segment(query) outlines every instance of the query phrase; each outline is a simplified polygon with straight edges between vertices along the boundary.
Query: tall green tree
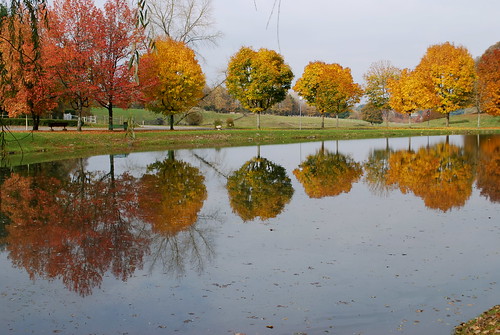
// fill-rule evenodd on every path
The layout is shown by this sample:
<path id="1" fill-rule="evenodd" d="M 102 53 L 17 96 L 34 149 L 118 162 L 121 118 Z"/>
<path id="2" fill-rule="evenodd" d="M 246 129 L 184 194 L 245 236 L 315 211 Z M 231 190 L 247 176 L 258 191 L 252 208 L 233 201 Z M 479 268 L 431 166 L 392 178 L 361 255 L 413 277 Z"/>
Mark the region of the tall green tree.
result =
<path id="1" fill-rule="evenodd" d="M 247 47 L 243 47 L 229 60 L 226 85 L 229 92 L 233 97 L 240 101 L 241 105 L 252 112 L 257 114 L 257 128 L 260 129 L 260 114 L 268 109 L 275 104 L 284 100 L 291 86 L 291 82 L 293 78 L 293 73 L 291 69 L 284 61 L 283 57 L 275 51 L 263 48 L 257 51 Z"/>

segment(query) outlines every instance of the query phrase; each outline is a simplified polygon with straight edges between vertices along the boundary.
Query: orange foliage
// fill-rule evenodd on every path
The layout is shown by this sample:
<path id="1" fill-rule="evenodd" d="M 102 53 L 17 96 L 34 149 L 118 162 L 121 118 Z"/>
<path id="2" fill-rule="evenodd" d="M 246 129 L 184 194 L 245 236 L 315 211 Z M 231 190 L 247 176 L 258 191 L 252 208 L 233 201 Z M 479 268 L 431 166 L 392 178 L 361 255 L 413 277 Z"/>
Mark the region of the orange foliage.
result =
<path id="1" fill-rule="evenodd" d="M 487 50 L 481 57 L 477 65 L 479 94 L 481 107 L 485 112 L 491 115 L 500 116 L 500 43 L 498 43 Z"/>
<path id="2" fill-rule="evenodd" d="M 2 210 L 12 223 L 6 227 L 8 234 L 4 241 L 13 264 L 26 270 L 32 279 L 39 277 L 51 280 L 56 278 L 61 280 L 67 288 L 84 296 L 91 294 L 94 287 L 99 286 L 106 271 L 111 271 L 118 279 L 125 280 L 138 268 L 142 266 L 142 258 L 148 249 L 148 239 L 138 234 L 131 224 L 135 215 L 132 189 L 133 179 L 125 175 L 118 180 L 84 174 L 70 181 L 62 181 L 48 176 L 24 177 L 14 174 L 5 181 L 0 190 L 2 202 Z"/>
<path id="3" fill-rule="evenodd" d="M 472 184 L 473 180 L 472 167 L 468 162 L 463 150 L 456 146 L 442 143 L 430 148 L 421 148 L 418 152 L 408 151 L 399 151 L 391 155 L 389 159 L 389 169 L 386 176 L 386 181 L 388 185 L 398 185 L 402 193 L 412 192 L 417 196 L 422 198 L 426 206 L 433 209 L 439 209 L 445 212 L 454 207 L 459 207 L 463 206 L 472 193 Z"/>
<path id="4" fill-rule="evenodd" d="M 142 177 L 139 196 L 139 206 L 141 213 L 141 217 L 147 222 L 151 223 L 154 231 L 166 235 L 174 235 L 181 231 L 186 229 L 196 222 L 199 213 L 207 196 L 207 192 L 204 183 L 204 177 L 200 173 L 198 169 L 185 162 L 179 161 L 172 159 L 167 159 L 164 161 L 153 164 L 148 168 L 155 172 L 151 174 L 146 174 Z"/>
<path id="5" fill-rule="evenodd" d="M 481 194 L 493 202 L 500 202 L 500 137 L 494 136 L 495 137 L 490 137 L 485 141 L 481 142 L 480 147 L 480 156 L 478 164 L 477 176 L 476 183 L 477 187 L 481 190 Z"/>
<path id="6" fill-rule="evenodd" d="M 293 172 L 296 177 L 302 184 L 308 196 L 312 198 L 320 198 L 328 196 L 336 196 L 342 193 L 349 193 L 354 182 L 358 181 L 362 174 L 362 169 L 360 165 L 349 157 L 341 154 L 335 154 L 321 149 L 317 154 L 308 156 L 304 162 L 296 169 Z"/>

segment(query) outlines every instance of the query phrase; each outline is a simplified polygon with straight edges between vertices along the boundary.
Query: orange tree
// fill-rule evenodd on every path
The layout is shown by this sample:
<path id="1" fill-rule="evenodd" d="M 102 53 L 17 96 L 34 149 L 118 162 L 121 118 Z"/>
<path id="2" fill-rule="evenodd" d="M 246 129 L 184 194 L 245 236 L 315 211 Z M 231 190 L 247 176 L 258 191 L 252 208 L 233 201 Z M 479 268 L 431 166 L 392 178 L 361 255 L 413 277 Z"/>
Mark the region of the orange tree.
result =
<path id="1" fill-rule="evenodd" d="M 260 129 L 260 114 L 268 109 L 275 104 L 284 100 L 291 86 L 291 82 L 293 78 L 293 73 L 280 54 L 273 50 L 262 48 L 257 51 L 247 47 L 242 47 L 236 54 L 231 57 L 228 66 L 226 84 L 229 93 L 240 102 L 243 107 L 257 114 L 257 128 Z"/>
<path id="2" fill-rule="evenodd" d="M 387 86 L 390 93 L 389 102 L 388 100 L 389 106 L 397 112 L 404 114 L 408 114 L 408 122 L 411 127 L 411 114 L 419 109 L 422 103 L 421 98 L 423 96 L 420 83 L 415 73 L 408 69 L 403 69 L 400 74 L 400 77 L 396 79 L 390 79 Z"/>
<path id="3" fill-rule="evenodd" d="M 472 57 L 466 48 L 461 46 L 457 47 L 448 42 L 430 46 L 418 65 L 415 69 L 423 87 L 422 93 L 422 98 L 427 101 L 423 107 L 432 109 L 446 115 L 446 125 L 449 126 L 449 117 L 450 113 L 466 106 L 470 104 L 473 95 L 476 76 L 474 61 Z"/>
<path id="4" fill-rule="evenodd" d="M 207 192 L 204 183 L 204 178 L 198 169 L 183 161 L 175 160 L 173 151 L 169 151 L 169 157 L 161 162 L 157 162 L 148 166 L 148 173 L 142 176 L 139 197 L 139 206 L 141 217 L 152 225 L 154 231 L 161 234 L 171 236 L 183 230 L 187 229 L 196 222 L 199 213 L 207 196 Z"/>
<path id="5" fill-rule="evenodd" d="M 55 77 L 52 72 L 52 68 L 47 63 L 46 53 L 44 52 L 43 29 L 39 29 L 35 39 L 33 27 L 38 25 L 38 21 L 44 16 L 45 11 L 39 10 L 33 13 L 27 10 L 25 6 L 21 5 L 17 8 L 18 15 L 5 15 L 1 18 L 0 27 L 0 52 L 2 59 L 2 67 L 0 91 L 2 106 L 11 116 L 17 116 L 21 114 L 29 114 L 33 120 L 33 130 L 38 130 L 41 115 L 57 106 L 57 93 Z"/>
<path id="6" fill-rule="evenodd" d="M 141 57 L 139 64 L 139 78 L 143 95 L 147 108 L 155 112 L 169 116 L 170 122 L 170 129 L 173 130 L 174 120 L 174 114 L 185 112 L 196 105 L 203 96 L 203 89 L 205 85 L 205 77 L 193 51 L 182 42 L 178 42 L 167 38 L 155 41 L 154 45 L 154 49 L 150 49 L 146 54 Z"/>
<path id="7" fill-rule="evenodd" d="M 336 115 L 338 128 L 338 115 L 349 110 L 361 97 L 362 91 L 359 85 L 353 82 L 352 76 L 349 68 L 344 68 L 338 64 L 328 64 L 321 62 L 311 62 L 305 68 L 302 77 L 298 80 L 293 89 L 311 105 L 316 107 L 322 115 L 322 128 L 324 128 L 324 119 L 325 113 L 332 113 Z"/>
<path id="8" fill-rule="evenodd" d="M 323 143 L 321 148 L 316 155 L 309 155 L 304 162 L 300 164 L 299 168 L 295 169 L 293 173 L 303 186 L 307 195 L 311 198 L 320 198 L 328 196 L 336 196 L 342 193 L 349 193 L 352 187 L 352 184 L 358 180 L 362 174 L 362 168 L 360 164 L 354 161 L 351 157 L 337 153 L 332 153 L 324 149 Z"/>
<path id="9" fill-rule="evenodd" d="M 500 42 L 491 47 L 482 55 L 477 64 L 479 100 L 481 108 L 483 111 L 491 115 L 500 116 Z"/>

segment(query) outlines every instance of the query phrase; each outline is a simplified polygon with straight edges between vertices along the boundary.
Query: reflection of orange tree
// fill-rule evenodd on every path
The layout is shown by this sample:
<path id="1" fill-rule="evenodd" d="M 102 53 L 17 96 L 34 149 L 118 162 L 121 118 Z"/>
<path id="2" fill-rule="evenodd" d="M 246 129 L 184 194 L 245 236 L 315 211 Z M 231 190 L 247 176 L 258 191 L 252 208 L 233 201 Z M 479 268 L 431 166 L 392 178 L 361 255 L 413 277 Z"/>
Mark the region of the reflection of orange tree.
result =
<path id="1" fill-rule="evenodd" d="M 347 193 L 351 190 L 352 184 L 358 180 L 362 174 L 362 169 L 359 163 L 355 162 L 352 158 L 342 154 L 329 152 L 322 147 L 317 154 L 308 156 L 304 162 L 300 164 L 299 168 L 292 171 L 296 177 L 302 184 L 308 196 L 312 198 L 321 198 L 327 196 L 337 196 L 343 192 Z"/>
<path id="2" fill-rule="evenodd" d="M 393 153 L 389 159 L 389 169 L 387 172 L 386 180 L 389 185 L 394 184 L 399 186 L 399 188 L 403 193 L 412 192 L 417 196 L 422 198 L 426 206 L 433 209 L 439 209 L 443 211 L 447 211 L 454 207 L 462 207 L 471 194 L 473 177 L 472 169 L 462 149 L 456 146 L 442 143 L 429 148 L 421 148 L 418 152 L 408 151 L 400 151 Z"/>
<path id="3" fill-rule="evenodd" d="M 31 278 L 60 279 L 67 288 L 84 296 L 91 294 L 94 287 L 99 286 L 106 271 L 110 270 L 114 276 L 125 281 L 137 268 L 142 266 L 142 259 L 148 248 L 148 240 L 131 224 L 135 215 L 132 194 L 134 180 L 126 175 L 111 181 L 108 175 L 95 175 L 81 172 L 69 182 L 64 182 L 49 176 L 24 177 L 14 173 L 1 187 L 2 211 L 8 216 L 12 223 L 7 226 L 8 236 L 4 239 L 10 258 L 15 266 L 26 269 Z"/>
<path id="4" fill-rule="evenodd" d="M 142 218 L 147 222 L 151 223 L 154 231 L 163 234 L 172 235 L 187 228 L 196 222 L 199 213 L 207 196 L 207 192 L 204 183 L 204 178 L 198 169 L 185 162 L 173 159 L 173 153 L 171 152 L 170 157 L 162 162 L 157 162 L 148 166 L 149 173 L 144 175 L 141 180 L 141 190 L 139 194 L 139 205 Z"/>
<path id="5" fill-rule="evenodd" d="M 226 187 L 228 191 L 231 206 L 234 212 L 238 214 L 245 222 L 259 217 L 263 220 L 274 218 L 282 212 L 286 204 L 290 201 L 294 191 L 289 177 L 288 177 L 284 168 L 264 158 L 256 157 L 247 162 L 238 170 L 229 176 Z"/>
<path id="6" fill-rule="evenodd" d="M 480 143 L 480 156 L 478 164 L 477 177 L 476 183 L 478 188 L 481 190 L 481 194 L 493 202 L 500 202 L 500 136 L 493 136 L 488 138 Z"/>

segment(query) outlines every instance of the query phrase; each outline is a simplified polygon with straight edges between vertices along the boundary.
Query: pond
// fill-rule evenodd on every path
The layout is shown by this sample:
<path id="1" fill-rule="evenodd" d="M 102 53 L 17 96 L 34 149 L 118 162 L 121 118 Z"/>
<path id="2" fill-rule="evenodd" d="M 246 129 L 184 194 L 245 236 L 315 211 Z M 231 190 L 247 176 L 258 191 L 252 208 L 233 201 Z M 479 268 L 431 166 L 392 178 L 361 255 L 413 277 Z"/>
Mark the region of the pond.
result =
<path id="1" fill-rule="evenodd" d="M 341 141 L 215 149 L 182 150 L 93 157 L 2 169 L 0 196 L 0 327 L 7 334 L 348 334 L 451 334 L 453 327 L 500 302 L 500 136 L 445 136 Z"/>

